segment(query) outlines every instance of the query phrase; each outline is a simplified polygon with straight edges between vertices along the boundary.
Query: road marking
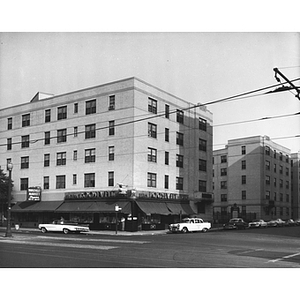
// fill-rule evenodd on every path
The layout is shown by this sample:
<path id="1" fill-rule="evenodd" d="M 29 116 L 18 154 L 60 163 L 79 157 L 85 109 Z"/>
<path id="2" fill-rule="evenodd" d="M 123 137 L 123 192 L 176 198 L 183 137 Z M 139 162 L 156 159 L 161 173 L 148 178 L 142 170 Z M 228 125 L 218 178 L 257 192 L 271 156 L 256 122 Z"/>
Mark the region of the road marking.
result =
<path id="1" fill-rule="evenodd" d="M 273 260 L 269 260 L 268 263 L 271 262 L 275 262 L 279 261 L 293 257 L 300 255 L 300 252 L 293 254 L 281 257 L 282 258 L 278 258 Z"/>
<path id="2" fill-rule="evenodd" d="M 26 241 L 6 240 L 0 240 L 0 242 L 6 243 L 17 244 L 35 245 L 44 246 L 53 246 L 58 247 L 75 248 L 90 249 L 101 250 L 108 250 L 117 248 L 119 247 L 113 246 L 103 246 L 89 245 L 69 244 L 54 243 L 48 242 L 38 242 Z"/>
<path id="3" fill-rule="evenodd" d="M 45 236 L 38 236 L 38 238 L 45 239 L 63 240 L 83 241 L 103 242 L 116 243 L 127 243 L 140 244 L 144 244 L 149 243 L 151 242 L 145 241 L 141 241 L 125 240 L 107 239 L 95 239 L 77 238 L 57 237 Z"/>

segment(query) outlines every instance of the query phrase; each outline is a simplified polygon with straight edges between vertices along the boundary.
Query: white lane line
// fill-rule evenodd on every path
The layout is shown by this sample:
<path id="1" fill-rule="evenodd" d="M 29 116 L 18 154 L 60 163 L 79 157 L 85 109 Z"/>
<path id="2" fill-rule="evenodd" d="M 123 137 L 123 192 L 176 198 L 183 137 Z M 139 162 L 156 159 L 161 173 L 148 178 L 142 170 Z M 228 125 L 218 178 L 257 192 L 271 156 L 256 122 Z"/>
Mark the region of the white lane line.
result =
<path id="1" fill-rule="evenodd" d="M 255 252 L 258 251 L 262 251 L 265 249 L 250 249 L 252 250 L 248 250 L 241 252 L 239 252 L 238 255 L 242 254 Z"/>
<path id="2" fill-rule="evenodd" d="M 103 246 L 89 245 L 69 244 L 54 243 L 48 242 L 38 242 L 26 241 L 6 240 L 0 240 L 0 242 L 4 243 L 19 244 L 33 245 L 46 246 L 53 246 L 57 247 L 74 248 L 89 249 L 102 250 L 108 250 L 117 248 L 119 247 L 113 246 Z"/>
<path id="3" fill-rule="evenodd" d="M 268 262 L 275 262 L 279 261 L 293 257 L 300 255 L 300 252 L 293 254 L 281 257 L 282 258 L 278 258 L 273 260 L 269 260 Z"/>
<path id="4" fill-rule="evenodd" d="M 62 240 L 82 241 L 90 241 L 97 242 L 122 243 L 127 243 L 140 244 L 144 244 L 149 243 L 151 242 L 145 241 L 141 241 L 125 240 L 107 239 L 98 239 L 76 238 L 58 237 L 42 236 L 38 236 L 38 238 L 45 239 Z"/>

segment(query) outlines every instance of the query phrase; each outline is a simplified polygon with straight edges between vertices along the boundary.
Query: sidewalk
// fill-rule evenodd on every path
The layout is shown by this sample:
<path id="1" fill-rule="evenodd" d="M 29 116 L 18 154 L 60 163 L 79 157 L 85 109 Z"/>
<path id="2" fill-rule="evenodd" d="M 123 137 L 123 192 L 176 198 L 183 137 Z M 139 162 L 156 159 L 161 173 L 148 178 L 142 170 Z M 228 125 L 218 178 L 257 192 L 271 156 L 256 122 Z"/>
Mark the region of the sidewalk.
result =
<path id="1" fill-rule="evenodd" d="M 148 236 L 155 235 L 161 235 L 166 234 L 170 231 L 166 229 L 167 230 L 162 230 L 142 231 L 131 232 L 123 231 L 117 231 L 117 235 L 115 231 L 105 230 L 101 231 L 95 230 L 91 230 L 87 232 L 81 234 L 92 235 L 106 235 L 125 236 L 141 236 L 150 235 Z M 41 231 L 37 228 L 24 228 L 22 227 L 17 230 L 13 227 L 11 228 L 12 234 L 20 232 L 37 232 L 41 233 Z M 6 227 L 1 227 L 0 225 L 0 232 L 4 232 L 6 231 Z"/>

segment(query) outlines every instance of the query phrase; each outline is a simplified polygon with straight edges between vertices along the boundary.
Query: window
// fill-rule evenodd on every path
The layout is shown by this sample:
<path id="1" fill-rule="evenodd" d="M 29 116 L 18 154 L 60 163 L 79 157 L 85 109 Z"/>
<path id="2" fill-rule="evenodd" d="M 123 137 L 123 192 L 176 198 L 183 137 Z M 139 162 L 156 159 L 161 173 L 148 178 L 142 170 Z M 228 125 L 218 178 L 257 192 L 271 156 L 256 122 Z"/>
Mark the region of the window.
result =
<path id="1" fill-rule="evenodd" d="M 169 105 L 165 104 L 165 118 L 168 118 L 169 120 L 170 109 Z"/>
<path id="2" fill-rule="evenodd" d="M 274 201 L 278 200 L 277 199 L 277 194 L 278 193 L 274 192 Z"/>
<path id="3" fill-rule="evenodd" d="M 199 191 L 202 192 L 206 192 L 206 184 L 207 186 L 206 181 L 200 180 L 199 180 Z"/>
<path id="4" fill-rule="evenodd" d="M 277 185 L 277 179 L 275 177 L 273 183 L 274 183 L 274 187 L 278 186 Z"/>
<path id="5" fill-rule="evenodd" d="M 85 139 L 95 138 L 96 136 L 96 125 L 94 124 L 89 124 L 91 125 L 86 125 L 85 128 Z"/>
<path id="6" fill-rule="evenodd" d="M 165 165 L 169 165 L 169 152 L 165 151 Z"/>
<path id="7" fill-rule="evenodd" d="M 241 182 L 242 184 L 246 184 L 246 175 L 242 175 L 241 178 Z"/>
<path id="8" fill-rule="evenodd" d="M 283 188 L 283 181 L 284 180 L 280 179 L 280 188 Z"/>
<path id="9" fill-rule="evenodd" d="M 289 181 L 286 181 L 286 189 L 289 189 Z"/>
<path id="10" fill-rule="evenodd" d="M 279 169 L 280 174 L 283 174 L 283 167 L 284 166 L 280 165 L 280 171 Z"/>
<path id="11" fill-rule="evenodd" d="M 50 154 L 44 154 L 44 167 L 49 167 L 50 165 Z"/>
<path id="12" fill-rule="evenodd" d="M 221 202 L 227 202 L 227 194 L 221 194 Z"/>
<path id="13" fill-rule="evenodd" d="M 50 143 L 50 131 L 46 131 L 48 132 L 45 132 L 44 137 L 44 143 L 45 145 L 49 145 Z"/>
<path id="14" fill-rule="evenodd" d="M 148 137 L 157 138 L 157 125 L 152 123 L 148 123 Z"/>
<path id="15" fill-rule="evenodd" d="M 244 155 L 246 154 L 246 146 L 241 146 L 241 154 Z"/>
<path id="16" fill-rule="evenodd" d="M 66 152 L 59 152 L 61 153 L 57 153 L 57 166 L 64 165 L 66 165 Z"/>
<path id="17" fill-rule="evenodd" d="M 183 146 L 184 139 L 184 135 L 182 133 L 178 132 L 176 132 L 176 144 L 179 145 Z"/>
<path id="18" fill-rule="evenodd" d="M 157 174 L 153 173 L 147 173 L 147 187 L 154 187 L 155 189 L 156 185 L 156 178 Z"/>
<path id="19" fill-rule="evenodd" d="M 270 161 L 266 160 L 265 165 L 266 170 L 269 171 L 270 169 Z"/>
<path id="20" fill-rule="evenodd" d="M 21 169 L 28 169 L 29 167 L 29 156 L 25 156 L 27 157 L 21 157 Z"/>
<path id="21" fill-rule="evenodd" d="M 183 155 L 176 154 L 176 166 L 182 168 L 183 168 Z"/>
<path id="22" fill-rule="evenodd" d="M 28 148 L 29 146 L 29 135 L 25 135 L 27 136 L 22 136 L 21 139 L 21 148 Z"/>
<path id="23" fill-rule="evenodd" d="M 289 163 L 289 157 L 290 156 L 286 155 L 286 163 Z"/>
<path id="24" fill-rule="evenodd" d="M 221 168 L 221 176 L 227 176 L 227 168 Z"/>
<path id="25" fill-rule="evenodd" d="M 8 171 L 8 164 L 11 163 L 11 158 L 7 158 L 6 163 L 6 167 Z"/>
<path id="26" fill-rule="evenodd" d="M 25 127 L 30 126 L 30 114 L 24 114 L 26 115 L 22 115 L 22 127 Z"/>
<path id="27" fill-rule="evenodd" d="M 112 171 L 108 172 L 108 186 L 114 186 L 114 173 L 115 172 Z"/>
<path id="28" fill-rule="evenodd" d="M 183 177 L 176 177 L 176 190 L 183 190 Z"/>
<path id="29" fill-rule="evenodd" d="M 199 150 L 202 151 L 206 152 L 207 150 L 207 141 L 203 139 L 199 139 Z"/>
<path id="30" fill-rule="evenodd" d="M 183 124 L 184 122 L 184 112 L 182 110 L 178 110 L 177 108 L 177 115 L 176 113 L 177 118 L 177 122 Z"/>
<path id="31" fill-rule="evenodd" d="M 266 175 L 265 181 L 266 183 L 266 185 L 270 185 L 270 180 L 271 182 L 270 177 L 271 176 Z"/>
<path id="32" fill-rule="evenodd" d="M 64 175 L 57 175 L 56 178 L 56 189 L 65 189 L 66 185 L 65 186 L 66 180 L 66 176 Z"/>
<path id="33" fill-rule="evenodd" d="M 156 114 L 157 114 L 157 100 L 155 100 L 149 97 L 148 100 L 148 111 L 153 113 Z"/>
<path id="34" fill-rule="evenodd" d="M 202 171 L 206 172 L 207 170 L 207 164 L 206 160 L 200 159 L 199 160 L 199 171 Z"/>
<path id="35" fill-rule="evenodd" d="M 74 103 L 74 114 L 77 114 L 78 112 L 78 103 Z"/>
<path id="36" fill-rule="evenodd" d="M 115 135 L 115 121 L 109 121 L 109 136 L 111 136 Z"/>
<path id="37" fill-rule="evenodd" d="M 242 160 L 241 163 L 241 169 L 245 170 L 246 168 L 246 160 Z"/>
<path id="38" fill-rule="evenodd" d="M 7 138 L 7 150 L 12 150 L 12 138 Z"/>
<path id="39" fill-rule="evenodd" d="M 227 181 L 221 181 L 221 189 L 227 189 Z"/>
<path id="40" fill-rule="evenodd" d="M 12 128 L 12 118 L 11 117 L 7 119 L 7 130 L 11 130 Z"/>
<path id="41" fill-rule="evenodd" d="M 207 131 L 207 121 L 204 119 L 203 118 L 199 118 L 199 129 L 203 131 Z"/>
<path id="42" fill-rule="evenodd" d="M 270 200 L 270 191 L 266 191 L 265 198 L 266 196 L 266 200 Z"/>
<path id="43" fill-rule="evenodd" d="M 156 163 L 157 161 L 157 150 L 153 148 L 148 148 L 148 162 L 152 162 Z"/>
<path id="44" fill-rule="evenodd" d="M 45 123 L 51 122 L 51 109 L 47 109 L 46 111 L 45 109 Z"/>
<path id="45" fill-rule="evenodd" d="M 282 203 L 283 199 L 283 195 L 284 194 L 280 193 L 280 200 Z"/>
<path id="46" fill-rule="evenodd" d="M 67 106 L 63 106 L 58 108 L 58 113 L 57 118 L 58 120 L 67 119 Z"/>
<path id="47" fill-rule="evenodd" d="M 269 146 L 265 146 L 265 153 L 266 155 L 270 155 L 270 147 Z"/>
<path id="48" fill-rule="evenodd" d="M 277 171 L 277 166 L 278 165 L 274 164 L 274 173 L 278 172 Z"/>
<path id="49" fill-rule="evenodd" d="M 20 190 L 28 190 L 28 178 L 21 178 L 20 181 Z"/>
<path id="50" fill-rule="evenodd" d="M 276 150 L 274 150 L 273 153 L 274 158 L 276 158 Z"/>
<path id="51" fill-rule="evenodd" d="M 227 157 L 228 156 L 225 155 L 221 156 L 221 163 L 227 163 Z"/>
<path id="52" fill-rule="evenodd" d="M 86 101 L 86 115 L 92 114 L 96 113 L 96 99 L 88 101 Z"/>
<path id="53" fill-rule="evenodd" d="M 95 162 L 95 157 L 96 159 L 95 152 L 96 151 L 95 148 L 91 149 L 86 149 L 85 152 L 85 163 L 90 163 Z"/>
<path id="54" fill-rule="evenodd" d="M 280 152 L 279 157 L 280 161 L 284 160 L 283 159 L 283 155 L 282 152 Z"/>
<path id="55" fill-rule="evenodd" d="M 169 175 L 165 175 L 164 178 L 164 187 L 165 189 L 169 189 Z"/>
<path id="56" fill-rule="evenodd" d="M 114 161 L 114 146 L 109 146 L 108 150 L 109 156 L 109 161 Z"/>
<path id="57" fill-rule="evenodd" d="M 77 161 L 78 155 L 78 154 L 77 150 L 74 150 L 73 153 L 73 160 L 76 161 Z"/>
<path id="58" fill-rule="evenodd" d="M 286 194 L 286 202 L 289 202 L 289 194 Z"/>
<path id="59" fill-rule="evenodd" d="M 77 185 L 77 174 L 73 174 L 73 185 Z"/>
<path id="60" fill-rule="evenodd" d="M 286 167 L 286 176 L 289 176 L 289 168 Z"/>
<path id="61" fill-rule="evenodd" d="M 59 143 L 66 142 L 67 140 L 67 129 L 59 129 L 61 130 L 57 130 L 57 143 Z"/>
<path id="62" fill-rule="evenodd" d="M 109 95 L 109 110 L 115 110 L 115 95 L 111 95 L 110 97 Z"/>
<path id="63" fill-rule="evenodd" d="M 76 127 L 78 126 L 74 127 L 74 137 L 77 137 L 78 135 L 78 127 Z"/>
<path id="64" fill-rule="evenodd" d="M 88 174 L 84 174 L 84 187 L 95 187 L 95 173 L 86 173 Z"/>
<path id="65" fill-rule="evenodd" d="M 49 176 L 44 176 L 43 181 L 43 188 L 44 190 L 48 190 L 50 186 L 49 185 Z"/>
<path id="66" fill-rule="evenodd" d="M 165 141 L 168 142 L 169 142 L 169 128 L 165 128 Z"/>

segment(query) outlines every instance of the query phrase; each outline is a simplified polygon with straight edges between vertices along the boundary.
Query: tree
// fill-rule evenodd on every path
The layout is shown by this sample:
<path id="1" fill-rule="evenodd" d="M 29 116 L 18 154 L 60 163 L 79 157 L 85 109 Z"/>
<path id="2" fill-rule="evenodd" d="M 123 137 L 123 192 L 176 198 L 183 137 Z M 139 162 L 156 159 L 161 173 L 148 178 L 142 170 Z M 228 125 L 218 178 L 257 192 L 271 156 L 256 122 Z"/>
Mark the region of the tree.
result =
<path id="1" fill-rule="evenodd" d="M 9 178 L 7 174 L 0 168 L 0 203 L 1 215 L 1 219 L 0 221 L 2 221 L 2 216 L 4 212 L 5 211 L 7 210 L 8 192 L 9 182 Z M 13 180 L 11 183 L 11 189 L 13 186 Z"/>

